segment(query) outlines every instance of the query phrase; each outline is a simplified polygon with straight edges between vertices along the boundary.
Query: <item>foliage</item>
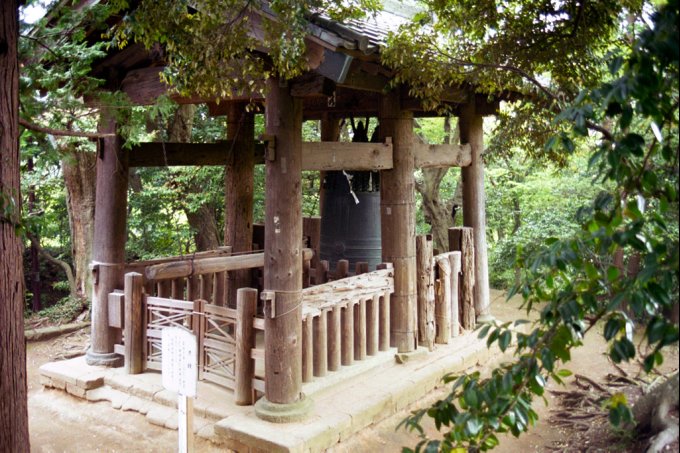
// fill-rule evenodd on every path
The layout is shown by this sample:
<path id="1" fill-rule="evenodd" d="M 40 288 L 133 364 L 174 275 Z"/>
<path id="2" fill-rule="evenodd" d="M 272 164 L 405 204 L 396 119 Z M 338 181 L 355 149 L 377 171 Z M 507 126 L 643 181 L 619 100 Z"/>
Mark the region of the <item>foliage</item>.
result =
<path id="1" fill-rule="evenodd" d="M 42 310 L 36 315 L 39 317 L 45 317 L 54 323 L 64 323 L 72 321 L 88 307 L 87 301 L 79 297 L 66 296 L 53 305 Z"/>
<path id="2" fill-rule="evenodd" d="M 133 40 L 142 44 L 148 49 L 160 50 L 167 65 L 163 77 L 182 93 L 191 93 L 222 99 L 230 97 L 232 93 L 260 94 L 265 90 L 264 81 L 271 75 L 287 80 L 300 75 L 307 66 L 305 55 L 308 18 L 315 14 L 324 14 L 337 20 L 361 17 L 368 11 L 375 11 L 379 4 L 376 0 L 358 0 L 347 2 L 320 0 L 271 1 L 266 4 L 249 0 L 164 0 L 141 2 L 135 9 L 127 14 L 124 23 L 113 32 L 115 43 L 121 48 L 127 46 Z M 262 55 L 265 48 L 267 56 Z"/>
<path id="3" fill-rule="evenodd" d="M 498 445 L 497 432 L 509 432 L 517 436 L 536 421 L 536 413 L 531 407 L 533 398 L 542 397 L 547 379 L 559 382 L 570 373 L 558 364 L 569 361 L 571 349 L 580 345 L 584 335 L 600 320 L 604 322 L 604 337 L 610 344 L 609 357 L 616 362 L 633 359 L 638 352 L 632 341 L 633 316 L 642 322 L 646 347 L 639 347 L 646 372 L 663 361 L 660 349 L 678 342 L 678 327 L 663 314 L 678 302 L 678 240 L 676 223 L 678 218 L 678 31 L 679 1 L 673 0 L 654 13 L 651 26 L 642 32 L 630 55 L 612 59 L 609 69 L 613 80 L 594 89 L 585 89 L 571 107 L 558 118 L 572 125 L 572 137 L 588 135 L 588 122 L 609 123 L 613 130 L 599 128 L 603 136 L 590 155 L 590 167 L 596 171 L 598 181 L 612 183 L 613 189 L 601 191 L 589 207 L 578 212 L 581 229 L 569 237 L 548 239 L 543 250 L 519 262 L 524 268 L 523 283 L 515 289 L 523 295 L 526 310 L 538 309 L 541 317 L 529 334 L 519 333 L 509 324 L 484 326 L 478 334 L 490 345 L 497 344 L 503 351 L 516 341 L 515 360 L 496 369 L 487 380 L 478 375 L 448 376 L 444 380 L 455 383 L 448 397 L 429 408 L 416 411 L 402 423 L 423 435 L 416 451 L 450 451 L 457 448 L 487 450 Z M 627 254 L 638 254 L 643 264 L 641 272 L 634 279 L 622 278 L 621 271 L 610 263 L 610 256 L 621 249 Z M 609 402 L 610 420 L 615 424 L 627 423 L 632 419 L 624 397 L 618 396 Z M 431 440 L 424 437 L 419 423 L 425 415 L 432 417 L 437 427 L 448 428 L 442 440 Z"/>

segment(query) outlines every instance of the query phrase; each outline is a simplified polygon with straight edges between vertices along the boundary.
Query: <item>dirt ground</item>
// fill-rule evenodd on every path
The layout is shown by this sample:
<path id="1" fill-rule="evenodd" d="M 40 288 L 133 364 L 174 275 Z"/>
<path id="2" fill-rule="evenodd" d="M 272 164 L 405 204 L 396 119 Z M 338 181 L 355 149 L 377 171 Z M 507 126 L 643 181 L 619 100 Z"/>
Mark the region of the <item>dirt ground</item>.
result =
<path id="1" fill-rule="evenodd" d="M 88 342 L 87 329 L 46 341 L 28 343 L 28 357 L 29 417 L 32 452 L 167 452 L 176 450 L 177 432 L 149 424 L 141 414 L 113 409 L 108 402 L 89 403 L 59 391 L 43 389 L 39 382 L 38 367 L 44 363 L 82 353 Z M 618 441 L 611 435 L 605 414 L 592 404 L 583 405 L 584 395 L 592 395 L 594 401 L 602 394 L 590 381 L 607 384 L 603 388 L 612 391 L 624 391 L 630 396 L 639 395 L 639 387 L 630 383 L 639 382 L 637 376 L 638 368 L 634 363 L 616 367 L 603 354 L 606 349 L 601 336 L 593 332 L 586 338 L 585 345 L 573 353 L 573 361 L 566 366 L 580 379 L 571 378 L 565 388 L 550 382 L 546 395 L 549 405 L 539 402 L 534 406 L 540 416 L 537 425 L 519 438 L 505 435 L 496 451 L 515 453 L 537 451 L 635 451 L 635 446 Z M 366 430 L 337 446 L 337 452 L 399 452 L 403 446 L 414 447 L 417 442 L 416 434 L 394 429 L 409 412 L 403 411 Z M 669 352 L 660 372 L 669 373 L 678 368 L 678 347 Z M 222 450 L 205 440 L 196 439 L 196 452 L 214 452 Z M 433 392 L 419 404 L 426 405 L 446 395 L 442 389 Z M 429 435 L 436 436 L 433 424 L 428 424 L 426 428 Z M 564 406 L 574 402 L 575 395 L 581 407 Z M 678 451 L 677 444 L 670 451 Z"/>

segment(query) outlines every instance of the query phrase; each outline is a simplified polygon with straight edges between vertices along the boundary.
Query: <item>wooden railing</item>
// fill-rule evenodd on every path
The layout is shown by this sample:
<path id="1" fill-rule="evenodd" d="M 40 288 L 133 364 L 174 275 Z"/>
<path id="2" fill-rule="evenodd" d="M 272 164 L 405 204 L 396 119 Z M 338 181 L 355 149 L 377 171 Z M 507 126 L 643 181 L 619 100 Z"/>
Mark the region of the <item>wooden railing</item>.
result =
<path id="1" fill-rule="evenodd" d="M 418 339 L 420 344 L 431 349 L 435 343 L 448 344 L 451 338 L 459 336 L 462 330 L 470 331 L 474 330 L 476 322 L 473 297 L 474 277 L 474 248 L 472 240 L 472 230 L 468 228 L 457 228 L 452 232 L 451 251 L 433 256 L 431 236 L 418 236 L 416 243 L 417 247 L 418 319 Z"/>
<path id="2" fill-rule="evenodd" d="M 256 374 L 256 360 L 265 358 L 263 352 L 256 347 L 256 329 L 263 328 L 262 320 L 256 317 L 257 289 L 241 288 L 237 294 L 237 310 L 210 304 L 203 300 L 187 301 L 149 296 L 143 293 L 144 277 L 138 273 L 128 273 L 125 277 L 125 288 L 123 293 L 116 296 L 124 300 L 125 309 L 122 321 L 124 343 L 116 346 L 115 351 L 124 355 L 125 371 L 131 374 L 143 373 L 146 369 L 160 370 L 162 366 L 162 329 L 169 327 L 179 327 L 195 333 L 197 339 L 199 355 L 198 359 L 199 379 L 209 381 L 224 387 L 234 390 L 236 403 L 244 405 L 252 404 L 255 400 L 255 391 L 264 392 L 264 379 Z"/>
<path id="3" fill-rule="evenodd" d="M 232 256 L 230 247 L 222 247 L 213 251 L 201 252 L 191 255 L 136 262 L 126 265 L 126 272 L 138 272 L 145 275 L 145 289 L 147 294 L 163 298 L 190 301 L 200 299 L 219 306 L 235 306 L 235 301 L 227 301 L 226 280 L 228 271 L 262 268 L 264 264 L 264 252 L 252 252 Z M 303 267 L 309 270 L 309 264 L 314 254 L 311 249 L 305 248 L 303 252 Z"/>
<path id="4" fill-rule="evenodd" d="M 378 353 L 390 349 L 390 295 L 394 290 L 393 270 L 390 265 L 380 265 L 386 268 L 304 289 L 302 299 L 303 306 L 302 353 L 303 382 L 310 382 L 315 377 L 322 377 L 345 366 L 352 365 L 354 361 L 363 360 Z"/>

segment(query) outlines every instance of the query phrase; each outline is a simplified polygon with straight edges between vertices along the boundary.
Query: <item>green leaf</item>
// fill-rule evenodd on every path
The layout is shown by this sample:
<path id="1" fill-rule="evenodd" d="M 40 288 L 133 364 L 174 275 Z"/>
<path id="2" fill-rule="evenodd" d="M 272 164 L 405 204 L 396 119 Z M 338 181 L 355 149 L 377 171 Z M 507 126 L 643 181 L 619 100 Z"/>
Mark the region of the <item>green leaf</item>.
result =
<path id="1" fill-rule="evenodd" d="M 505 330 L 499 337 L 499 346 L 502 352 L 503 352 L 507 349 L 510 344 L 512 339 L 512 335 L 511 331 L 507 330 Z"/>

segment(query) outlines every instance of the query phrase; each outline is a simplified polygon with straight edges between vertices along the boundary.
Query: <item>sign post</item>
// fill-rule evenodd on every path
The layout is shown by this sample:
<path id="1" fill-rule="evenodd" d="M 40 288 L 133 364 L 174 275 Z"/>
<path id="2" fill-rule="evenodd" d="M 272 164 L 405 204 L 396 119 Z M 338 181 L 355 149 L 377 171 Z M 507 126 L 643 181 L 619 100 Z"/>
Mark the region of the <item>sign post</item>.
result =
<path id="1" fill-rule="evenodd" d="M 193 446 L 193 399 L 196 395 L 198 375 L 197 360 L 197 342 L 196 337 L 193 333 L 178 327 L 167 327 L 162 330 L 162 381 L 164 388 L 178 393 L 178 440 L 180 453 L 189 453 L 194 451 Z"/>

